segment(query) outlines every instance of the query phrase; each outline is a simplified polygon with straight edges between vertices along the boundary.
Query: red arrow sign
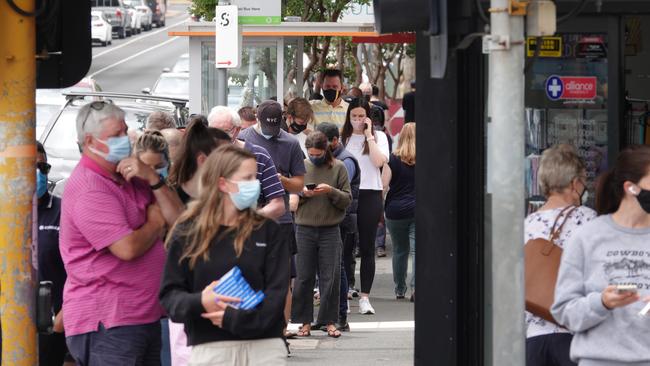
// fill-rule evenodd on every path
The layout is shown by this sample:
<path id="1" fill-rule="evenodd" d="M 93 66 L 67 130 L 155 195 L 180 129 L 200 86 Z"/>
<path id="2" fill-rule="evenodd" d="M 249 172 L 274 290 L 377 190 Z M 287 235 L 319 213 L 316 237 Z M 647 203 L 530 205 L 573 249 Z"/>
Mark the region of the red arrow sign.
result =
<path id="1" fill-rule="evenodd" d="M 219 62 L 216 64 L 221 65 L 231 65 L 232 63 L 231 61 L 227 61 L 225 62 Z"/>

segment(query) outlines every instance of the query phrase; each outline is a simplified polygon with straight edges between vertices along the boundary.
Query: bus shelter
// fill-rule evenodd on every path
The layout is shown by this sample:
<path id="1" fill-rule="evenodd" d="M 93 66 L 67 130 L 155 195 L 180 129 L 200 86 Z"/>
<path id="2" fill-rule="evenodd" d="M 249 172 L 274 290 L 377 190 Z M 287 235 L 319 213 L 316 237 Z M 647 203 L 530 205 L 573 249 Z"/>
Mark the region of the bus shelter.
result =
<path id="1" fill-rule="evenodd" d="M 275 25 L 241 25 L 242 37 L 242 57 L 240 67 L 236 69 L 227 69 L 228 106 L 237 109 L 243 106 L 254 106 L 269 98 L 276 98 L 280 101 L 290 90 L 296 95 L 305 95 L 303 88 L 304 82 L 303 73 L 304 37 L 311 36 L 356 37 L 374 38 L 379 36 L 374 29 L 374 24 L 323 23 L 305 22 L 283 22 Z M 207 114 L 213 106 L 217 105 L 217 97 L 216 93 L 219 74 L 215 66 L 215 23 L 211 22 L 190 22 L 189 24 L 175 28 L 169 32 L 169 36 L 182 36 L 189 37 L 190 81 L 189 108 L 191 113 Z"/>

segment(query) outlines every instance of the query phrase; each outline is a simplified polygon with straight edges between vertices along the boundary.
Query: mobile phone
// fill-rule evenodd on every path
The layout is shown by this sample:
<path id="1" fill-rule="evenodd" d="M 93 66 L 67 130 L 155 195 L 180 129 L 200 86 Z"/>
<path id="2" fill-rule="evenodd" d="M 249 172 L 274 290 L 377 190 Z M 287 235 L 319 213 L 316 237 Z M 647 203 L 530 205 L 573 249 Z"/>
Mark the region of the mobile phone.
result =
<path id="1" fill-rule="evenodd" d="M 628 293 L 636 293 L 638 289 L 636 285 L 632 284 L 619 284 L 617 285 L 616 286 L 617 291 L 619 294 Z"/>
<path id="2" fill-rule="evenodd" d="M 317 185 L 314 183 L 309 183 L 304 186 L 309 190 L 313 190 L 315 189 Z"/>

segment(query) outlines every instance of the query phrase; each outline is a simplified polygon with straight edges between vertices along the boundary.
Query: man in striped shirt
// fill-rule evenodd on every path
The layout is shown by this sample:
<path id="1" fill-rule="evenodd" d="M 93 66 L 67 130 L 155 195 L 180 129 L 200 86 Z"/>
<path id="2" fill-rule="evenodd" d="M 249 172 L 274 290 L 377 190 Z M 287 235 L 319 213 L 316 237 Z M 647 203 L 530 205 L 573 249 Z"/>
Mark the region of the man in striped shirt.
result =
<path id="1" fill-rule="evenodd" d="M 340 130 L 345 122 L 348 107 L 348 103 L 342 99 L 343 87 L 343 77 L 341 71 L 337 69 L 328 69 L 322 72 L 321 80 L 323 100 L 315 100 L 311 102 L 314 115 L 314 127 L 323 122 L 330 122 L 335 124 Z"/>
<path id="2" fill-rule="evenodd" d="M 259 201 L 261 207 L 258 212 L 262 215 L 271 219 L 277 220 L 285 214 L 285 192 L 277 173 L 275 165 L 267 150 L 260 146 L 251 143 L 238 140 L 237 137 L 241 129 L 241 120 L 239 115 L 233 110 L 228 107 L 222 106 L 216 106 L 211 111 L 208 117 L 209 126 L 223 130 L 229 135 L 235 144 L 251 152 L 256 156 L 257 166 L 257 178 L 261 183 L 261 191 Z"/>

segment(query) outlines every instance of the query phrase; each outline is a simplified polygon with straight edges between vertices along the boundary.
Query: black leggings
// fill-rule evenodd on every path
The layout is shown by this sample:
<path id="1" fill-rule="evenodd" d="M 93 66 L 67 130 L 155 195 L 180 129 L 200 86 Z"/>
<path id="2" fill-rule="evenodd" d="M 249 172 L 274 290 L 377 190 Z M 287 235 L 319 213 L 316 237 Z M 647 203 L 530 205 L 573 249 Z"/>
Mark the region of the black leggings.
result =
<path id="1" fill-rule="evenodd" d="M 382 191 L 372 190 L 360 190 L 359 195 L 359 201 L 357 213 L 357 218 L 359 237 L 359 245 L 361 260 L 360 272 L 361 288 L 362 293 L 369 294 L 371 290 L 375 274 L 375 241 L 378 224 L 383 213 L 383 208 Z"/>

